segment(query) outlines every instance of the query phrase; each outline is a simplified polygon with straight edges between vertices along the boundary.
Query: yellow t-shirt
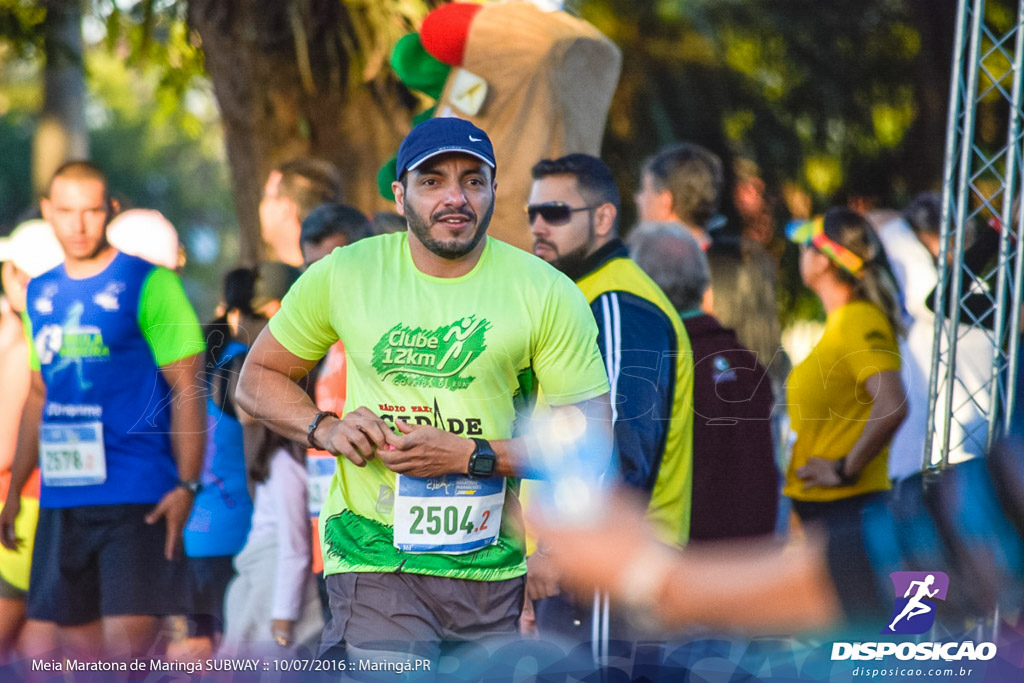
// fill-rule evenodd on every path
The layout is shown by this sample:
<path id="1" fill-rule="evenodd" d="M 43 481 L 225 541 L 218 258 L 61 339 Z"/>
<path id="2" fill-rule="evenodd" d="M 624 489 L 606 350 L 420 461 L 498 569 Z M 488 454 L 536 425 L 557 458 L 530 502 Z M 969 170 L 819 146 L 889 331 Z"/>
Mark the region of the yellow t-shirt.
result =
<path id="1" fill-rule="evenodd" d="M 863 468 L 856 484 L 844 487 L 813 487 L 806 490 L 795 472 L 812 457 L 836 460 L 848 454 L 860 437 L 874 403 L 864 388 L 865 381 L 876 373 L 901 369 L 901 361 L 894 331 L 882 311 L 873 304 L 863 301 L 853 301 L 832 312 L 827 319 L 823 337 L 807 358 L 793 369 L 787 385 L 788 412 L 792 428 L 797 435 L 783 493 L 797 501 L 826 502 L 891 488 L 888 477 L 888 445 Z"/>

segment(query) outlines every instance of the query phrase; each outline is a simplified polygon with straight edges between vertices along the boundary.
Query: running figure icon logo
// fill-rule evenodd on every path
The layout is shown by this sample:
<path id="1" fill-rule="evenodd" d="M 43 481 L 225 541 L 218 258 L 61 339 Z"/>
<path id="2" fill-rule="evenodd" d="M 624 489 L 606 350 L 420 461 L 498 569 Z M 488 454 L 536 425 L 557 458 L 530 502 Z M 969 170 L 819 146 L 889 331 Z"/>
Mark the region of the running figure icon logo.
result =
<path id="1" fill-rule="evenodd" d="M 930 630 L 935 619 L 936 600 L 945 600 L 950 580 L 945 573 L 936 571 L 924 572 L 901 571 L 891 573 L 890 578 L 893 584 L 895 595 L 895 602 L 890 624 L 881 632 L 891 634 L 920 634 Z"/>

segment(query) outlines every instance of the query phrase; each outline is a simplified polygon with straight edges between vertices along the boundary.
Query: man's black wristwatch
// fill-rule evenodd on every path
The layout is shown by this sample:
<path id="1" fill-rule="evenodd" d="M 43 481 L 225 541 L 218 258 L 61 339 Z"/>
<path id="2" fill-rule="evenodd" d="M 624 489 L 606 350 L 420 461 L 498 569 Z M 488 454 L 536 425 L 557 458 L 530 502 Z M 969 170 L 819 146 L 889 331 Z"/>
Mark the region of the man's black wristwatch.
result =
<path id="1" fill-rule="evenodd" d="M 178 480 L 177 487 L 187 490 L 195 496 L 202 490 L 202 485 L 200 480 L 197 479 L 193 480 Z"/>
<path id="2" fill-rule="evenodd" d="M 314 436 L 316 430 L 324 418 L 329 416 L 336 418 L 340 417 L 334 411 L 319 411 L 314 417 L 307 430 L 307 442 L 310 447 L 321 450 L 326 450 L 324 447 L 315 441 Z"/>
<path id="3" fill-rule="evenodd" d="M 474 450 L 470 457 L 467 475 L 472 478 L 479 479 L 492 478 L 495 474 L 497 459 L 496 454 L 487 440 L 476 438 L 472 438 L 476 445 Z"/>

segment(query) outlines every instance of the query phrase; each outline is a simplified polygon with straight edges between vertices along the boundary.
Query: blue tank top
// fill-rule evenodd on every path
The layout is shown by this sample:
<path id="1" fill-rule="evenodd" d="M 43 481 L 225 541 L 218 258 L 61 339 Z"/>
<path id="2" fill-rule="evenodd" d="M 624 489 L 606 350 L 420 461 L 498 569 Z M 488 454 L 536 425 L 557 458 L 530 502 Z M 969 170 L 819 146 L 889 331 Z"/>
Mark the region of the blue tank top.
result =
<path id="1" fill-rule="evenodd" d="M 223 377 L 217 370 L 222 370 L 248 351 L 248 346 L 234 341 L 228 343 L 214 367 L 207 372 L 207 384 L 210 396 L 207 400 L 208 429 L 202 476 L 203 487 L 196 497 L 190 518 L 184 530 L 185 552 L 190 557 L 234 556 L 243 548 L 250 528 L 253 506 L 247 487 L 242 425 L 237 418 L 214 400 L 215 395 L 225 396 L 225 403 L 231 399 L 226 396 L 226 386 L 219 392 L 213 392 L 212 383 Z"/>
<path id="2" fill-rule="evenodd" d="M 106 478 L 101 482 L 51 478 L 48 485 L 45 466 L 40 504 L 44 509 L 113 504 L 156 503 L 175 486 L 178 478 L 170 440 L 171 392 L 138 321 L 143 285 L 156 267 L 140 258 L 119 253 L 103 272 L 85 279 L 71 279 L 62 265 L 30 281 L 26 306 L 34 341 L 34 348 L 47 392 L 42 415 L 41 434 L 61 434 L 66 441 L 78 433 L 92 435 L 93 425 L 101 432 Z"/>

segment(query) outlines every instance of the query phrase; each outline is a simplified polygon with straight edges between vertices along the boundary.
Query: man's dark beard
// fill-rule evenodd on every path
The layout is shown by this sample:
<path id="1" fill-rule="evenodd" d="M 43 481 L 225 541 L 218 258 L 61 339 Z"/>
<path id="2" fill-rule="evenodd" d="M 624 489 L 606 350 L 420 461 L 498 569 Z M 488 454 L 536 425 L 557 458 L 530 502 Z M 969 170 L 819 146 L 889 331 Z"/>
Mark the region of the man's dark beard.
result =
<path id="1" fill-rule="evenodd" d="M 591 220 L 588 227 L 588 236 L 586 242 L 575 249 L 563 255 L 558 252 L 555 244 L 542 240 L 535 240 L 535 245 L 539 243 L 544 244 L 556 254 L 556 258 L 550 261 L 551 265 L 574 281 L 579 279 L 586 274 L 586 266 L 595 238 L 593 221 Z"/>
<path id="2" fill-rule="evenodd" d="M 582 276 L 590 252 L 591 246 L 589 239 L 588 242 L 568 253 L 560 255 L 551 262 L 551 265 L 572 279 L 575 280 Z"/>
<path id="3" fill-rule="evenodd" d="M 478 216 L 468 206 L 457 210 L 439 211 L 431 216 L 430 222 L 426 221 L 407 204 L 405 208 L 405 215 L 409 228 L 421 243 L 431 252 L 445 259 L 457 259 L 471 252 L 479 243 L 485 235 L 494 211 L 494 202 L 492 201 L 483 217 L 478 221 L 476 231 L 470 241 L 466 243 L 461 243 L 457 240 L 445 241 L 434 239 L 430 234 L 430 225 L 448 216 L 455 215 L 465 216 L 468 220 L 475 220 Z"/>

